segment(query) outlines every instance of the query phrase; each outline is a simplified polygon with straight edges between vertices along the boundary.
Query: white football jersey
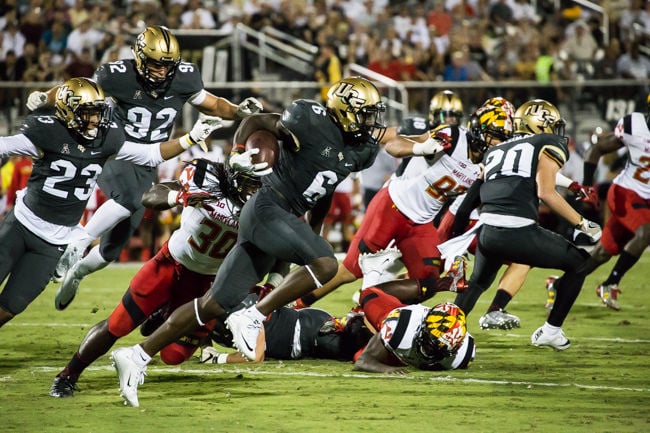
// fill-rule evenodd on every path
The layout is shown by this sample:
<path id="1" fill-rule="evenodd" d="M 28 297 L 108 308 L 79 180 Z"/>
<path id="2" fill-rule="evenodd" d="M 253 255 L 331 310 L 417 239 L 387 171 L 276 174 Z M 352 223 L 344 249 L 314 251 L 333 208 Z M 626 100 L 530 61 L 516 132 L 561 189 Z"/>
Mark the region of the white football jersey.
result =
<path id="1" fill-rule="evenodd" d="M 212 275 L 216 274 L 223 260 L 237 240 L 239 208 L 226 198 L 217 200 L 205 202 L 211 209 L 201 206 L 194 207 L 188 206 L 182 210 L 180 227 L 172 233 L 168 243 L 170 253 L 175 260 L 187 268 L 195 272 L 207 275 Z M 193 180 L 196 167 L 190 165 L 182 171 L 179 180 L 184 187 L 189 187 L 189 193 L 203 192 Z M 218 180 L 211 174 L 206 172 L 206 177 L 204 181 L 218 184 Z"/>
<path id="2" fill-rule="evenodd" d="M 416 224 L 423 224 L 432 221 L 443 206 L 447 199 L 443 193 L 450 192 L 461 193 L 468 189 L 480 173 L 480 167 L 469 159 L 466 133 L 460 133 L 457 143 L 451 155 L 442 154 L 436 162 L 421 171 L 419 175 L 414 176 L 412 170 L 409 175 L 394 179 L 388 184 L 389 192 L 391 198 L 399 210 Z M 417 162 L 417 167 L 422 167 L 422 163 Z M 407 169 L 411 168 L 412 161 Z"/>
<path id="3" fill-rule="evenodd" d="M 624 143 L 628 150 L 629 156 L 625 167 L 612 182 L 632 191 L 634 191 L 640 196 L 645 199 L 650 198 L 650 132 L 643 113 L 634 112 L 622 118 L 618 123 L 613 134 Z"/>
<path id="4" fill-rule="evenodd" d="M 404 363 L 422 369 L 455 369 L 461 367 L 466 367 L 475 355 L 475 349 L 473 337 L 468 332 L 459 348 L 453 355 L 443 359 L 432 366 L 424 359 L 415 346 L 414 341 L 425 318 L 429 312 L 430 308 L 420 304 L 415 304 L 397 308 L 391 311 L 385 319 L 379 332 L 385 347 Z"/>

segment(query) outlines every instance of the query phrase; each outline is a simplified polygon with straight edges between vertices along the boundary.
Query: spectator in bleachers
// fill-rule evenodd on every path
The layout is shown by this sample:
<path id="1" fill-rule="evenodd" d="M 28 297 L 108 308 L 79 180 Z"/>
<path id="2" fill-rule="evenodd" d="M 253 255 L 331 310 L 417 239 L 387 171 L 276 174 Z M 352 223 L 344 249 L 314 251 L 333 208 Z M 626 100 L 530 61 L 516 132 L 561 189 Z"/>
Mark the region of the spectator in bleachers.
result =
<path id="1" fill-rule="evenodd" d="M 521 20 L 525 20 L 533 25 L 538 23 L 542 20 L 535 7 L 530 0 L 515 0 L 509 4 L 513 13 L 513 21 L 520 22 Z"/>
<path id="2" fill-rule="evenodd" d="M 31 8 L 28 13 L 22 17 L 18 28 L 25 38 L 25 43 L 31 43 L 38 44 L 45 29 L 45 25 L 40 14 L 43 8 L 39 7 Z"/>
<path id="3" fill-rule="evenodd" d="M 437 0 L 433 3 L 433 7 L 427 15 L 427 24 L 429 28 L 433 26 L 435 28 L 437 36 L 447 36 L 452 26 L 453 20 L 452 16 L 445 8 L 444 0 Z"/>
<path id="4" fill-rule="evenodd" d="M 132 48 L 131 50 L 132 43 L 127 43 L 126 37 L 128 36 L 121 32 L 113 35 L 113 40 L 111 44 L 105 51 L 99 63 L 99 64 L 103 64 L 111 61 L 115 61 L 121 59 L 128 59 L 133 58 Z"/>
<path id="5" fill-rule="evenodd" d="M 205 7 L 203 0 L 189 0 L 185 12 L 182 13 L 180 17 L 181 24 L 181 28 L 190 29 L 217 29 L 217 22 L 212 10 L 209 8 Z"/>
<path id="6" fill-rule="evenodd" d="M 17 23 L 15 20 L 8 20 L 4 29 L 0 34 L 0 60 L 4 60 L 7 52 L 11 50 L 19 57 L 23 55 L 24 47 L 26 40 L 23 34 L 19 31 Z"/>
<path id="7" fill-rule="evenodd" d="M 69 8 L 68 12 L 70 16 L 70 22 L 73 28 L 80 27 L 81 23 L 91 18 L 86 4 L 85 0 L 75 0 L 73 7 Z"/>
<path id="8" fill-rule="evenodd" d="M 567 28 L 567 35 L 560 49 L 561 56 L 570 64 L 575 75 L 580 74 L 584 77 L 589 78 L 593 76 L 594 70 L 592 62 L 595 57 L 599 47 L 591 33 L 589 25 L 584 20 L 579 20 Z"/>
<path id="9" fill-rule="evenodd" d="M 93 28 L 89 20 L 85 20 L 68 35 L 67 44 L 68 53 L 77 58 L 81 56 L 82 50 L 85 47 L 90 48 L 94 60 L 96 52 L 105 42 L 108 36 L 105 33 Z"/>
<path id="10" fill-rule="evenodd" d="M 44 31 L 38 46 L 40 51 L 47 50 L 51 52 L 54 56 L 58 58 L 59 63 L 63 62 L 66 55 L 68 35 L 64 25 L 61 21 L 56 20 L 52 22 L 51 27 Z"/>
<path id="11" fill-rule="evenodd" d="M 56 65 L 53 64 L 52 59 L 52 53 L 46 50 L 38 53 L 38 62 L 35 64 L 28 67 L 23 76 L 23 81 L 53 81 L 61 78 Z"/>
<path id="12" fill-rule="evenodd" d="M 74 77 L 82 77 L 91 78 L 93 75 L 96 68 L 96 65 L 92 57 L 92 53 L 88 47 L 84 47 L 79 57 L 74 59 L 63 68 L 61 73 L 64 80 L 67 80 Z"/>
<path id="13" fill-rule="evenodd" d="M 616 68 L 618 76 L 622 78 L 643 79 L 650 78 L 650 60 L 645 56 L 640 53 L 638 41 L 632 41 L 629 46 L 629 51 L 620 56 L 617 62 L 617 68 Z"/>
<path id="14" fill-rule="evenodd" d="M 324 85 L 320 89 L 320 96 L 321 102 L 327 102 L 327 96 L 331 83 L 335 83 L 341 79 L 343 74 L 343 70 L 341 61 L 338 56 L 333 45 L 326 43 L 320 47 L 319 54 L 315 62 L 315 80 Z"/>
<path id="15" fill-rule="evenodd" d="M 370 63 L 367 65 L 368 69 L 395 80 L 400 80 L 399 71 L 400 66 L 398 60 L 395 58 L 390 50 L 384 48 L 378 47 L 370 54 Z"/>

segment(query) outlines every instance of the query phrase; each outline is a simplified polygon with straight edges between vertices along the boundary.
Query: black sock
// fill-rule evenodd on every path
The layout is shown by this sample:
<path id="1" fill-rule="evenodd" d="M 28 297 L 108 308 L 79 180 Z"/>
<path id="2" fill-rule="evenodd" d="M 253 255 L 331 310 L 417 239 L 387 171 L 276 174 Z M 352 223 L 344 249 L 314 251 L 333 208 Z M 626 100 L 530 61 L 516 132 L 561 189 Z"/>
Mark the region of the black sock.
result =
<path id="1" fill-rule="evenodd" d="M 505 309 L 506 306 L 512 298 L 512 297 L 509 293 L 502 289 L 498 289 L 495 295 L 491 304 L 488 308 L 487 313 L 500 310 Z"/>
<path id="2" fill-rule="evenodd" d="M 57 376 L 64 377 L 69 376 L 72 382 L 76 384 L 76 382 L 83 371 L 87 368 L 89 364 L 81 359 L 78 352 L 73 355 L 73 356 L 66 367 Z"/>
<path id="3" fill-rule="evenodd" d="M 607 279 L 603 284 L 604 285 L 618 284 L 627 271 L 639 260 L 639 257 L 634 256 L 624 250 L 620 255 L 612 271 Z"/>

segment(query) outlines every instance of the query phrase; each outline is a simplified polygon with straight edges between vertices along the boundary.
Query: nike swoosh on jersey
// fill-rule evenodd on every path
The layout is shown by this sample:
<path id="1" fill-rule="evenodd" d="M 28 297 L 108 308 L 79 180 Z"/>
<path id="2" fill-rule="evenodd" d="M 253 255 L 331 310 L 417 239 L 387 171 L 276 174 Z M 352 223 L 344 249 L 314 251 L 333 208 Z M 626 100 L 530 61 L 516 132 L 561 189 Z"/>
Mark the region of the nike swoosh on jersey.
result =
<path id="1" fill-rule="evenodd" d="M 171 96 L 164 96 L 163 100 L 164 98 L 164 100 L 168 100 L 174 97 L 173 95 Z"/>

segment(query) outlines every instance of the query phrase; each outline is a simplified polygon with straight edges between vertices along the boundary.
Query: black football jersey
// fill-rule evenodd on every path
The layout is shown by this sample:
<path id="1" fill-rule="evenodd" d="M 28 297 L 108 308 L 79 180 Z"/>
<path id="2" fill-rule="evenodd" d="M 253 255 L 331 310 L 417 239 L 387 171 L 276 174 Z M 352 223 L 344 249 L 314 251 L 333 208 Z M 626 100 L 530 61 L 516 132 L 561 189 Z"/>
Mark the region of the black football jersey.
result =
<path id="1" fill-rule="evenodd" d="M 483 203 L 482 212 L 521 217 L 537 221 L 539 201 L 537 193 L 536 175 L 540 155 L 544 153 L 557 162 L 560 167 L 568 160 L 569 154 L 566 138 L 551 134 L 536 134 L 513 139 L 491 148 L 487 152 L 484 157 L 485 168 L 484 173 L 484 182 L 480 190 L 481 202 Z"/>
<path id="2" fill-rule="evenodd" d="M 397 128 L 397 134 L 402 135 L 419 135 L 423 134 L 427 132 L 431 129 L 428 122 L 426 118 L 420 117 L 410 117 L 402 120 Z"/>
<path id="3" fill-rule="evenodd" d="M 265 356 L 277 359 L 285 359 L 300 358 L 304 356 L 309 356 L 313 354 L 317 337 L 324 323 L 331 318 L 331 315 L 323 310 L 315 308 L 307 308 L 296 310 L 289 308 L 278 308 L 264 323 L 266 339 L 266 347 Z M 296 329 L 296 322 L 300 321 L 300 352 L 294 345 L 294 336 Z"/>
<path id="4" fill-rule="evenodd" d="M 124 125 L 127 140 L 147 144 L 161 142 L 169 140 L 176 119 L 186 101 L 203 89 L 203 82 L 198 68 L 195 64 L 182 62 L 178 67 L 174 78 L 168 90 L 157 98 L 151 97 L 140 83 L 135 66 L 135 61 L 131 59 L 111 62 L 102 65 L 95 71 L 95 78 L 106 94 L 114 99 L 117 105 L 114 109 L 114 114 Z"/>
<path id="5" fill-rule="evenodd" d="M 282 146 L 281 155 L 271 174 L 264 177 L 264 184 L 271 187 L 286 199 L 296 214 L 301 215 L 313 207 L 317 200 L 333 193 L 337 185 L 352 172 L 358 172 L 372 165 L 379 150 L 378 142 L 373 139 L 366 142 L 346 144 L 342 133 L 327 113 L 325 107 L 314 101 L 306 100 L 297 100 L 284 110 L 280 121 L 281 125 L 291 136 L 294 143 Z M 291 150 L 294 144 L 298 151 Z"/>
<path id="6" fill-rule="evenodd" d="M 28 208 L 43 220 L 59 225 L 74 226 L 79 222 L 97 180 L 107 159 L 117 153 L 125 140 L 123 130 L 114 122 L 90 145 L 86 142 L 80 140 L 74 135 L 54 116 L 33 115 L 27 117 L 20 131 L 44 154 L 40 159 L 34 159 L 32 173 L 28 181 L 28 190 L 24 200 Z"/>

